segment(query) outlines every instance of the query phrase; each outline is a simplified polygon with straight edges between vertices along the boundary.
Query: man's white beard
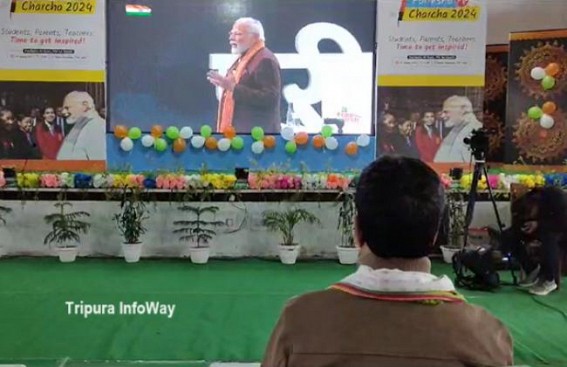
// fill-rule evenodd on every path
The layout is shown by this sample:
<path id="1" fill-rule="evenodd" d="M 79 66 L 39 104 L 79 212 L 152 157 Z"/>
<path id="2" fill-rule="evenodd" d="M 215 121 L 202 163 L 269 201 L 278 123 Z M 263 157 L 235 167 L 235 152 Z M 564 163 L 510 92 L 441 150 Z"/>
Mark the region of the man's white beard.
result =
<path id="1" fill-rule="evenodd" d="M 248 48 L 242 45 L 231 46 L 231 53 L 234 54 L 241 55 L 246 52 Z"/>

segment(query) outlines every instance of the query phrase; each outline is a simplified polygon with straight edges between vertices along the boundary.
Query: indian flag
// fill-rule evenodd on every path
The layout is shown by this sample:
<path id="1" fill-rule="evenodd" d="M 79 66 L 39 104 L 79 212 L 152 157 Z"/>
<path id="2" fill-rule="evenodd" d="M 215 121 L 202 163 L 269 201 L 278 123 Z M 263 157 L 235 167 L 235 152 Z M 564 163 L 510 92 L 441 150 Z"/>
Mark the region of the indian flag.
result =
<path id="1" fill-rule="evenodd" d="M 150 7 L 142 5 L 129 4 L 125 6 L 126 15 L 131 16 L 150 16 L 152 11 Z"/>

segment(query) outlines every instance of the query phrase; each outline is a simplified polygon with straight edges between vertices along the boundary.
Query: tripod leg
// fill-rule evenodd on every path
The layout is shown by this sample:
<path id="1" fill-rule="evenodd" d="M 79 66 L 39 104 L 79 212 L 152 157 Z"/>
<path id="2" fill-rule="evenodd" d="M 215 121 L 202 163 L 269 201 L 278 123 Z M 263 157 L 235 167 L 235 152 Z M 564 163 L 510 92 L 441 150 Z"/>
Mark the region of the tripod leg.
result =
<path id="1" fill-rule="evenodd" d="M 473 176 L 471 186 L 468 197 L 468 200 L 465 217 L 465 223 L 464 244 L 466 247 L 468 239 L 468 229 L 473 219 L 474 209 L 476 201 L 478 184 L 480 177 L 482 173 L 483 163 L 477 162 L 474 167 Z"/>

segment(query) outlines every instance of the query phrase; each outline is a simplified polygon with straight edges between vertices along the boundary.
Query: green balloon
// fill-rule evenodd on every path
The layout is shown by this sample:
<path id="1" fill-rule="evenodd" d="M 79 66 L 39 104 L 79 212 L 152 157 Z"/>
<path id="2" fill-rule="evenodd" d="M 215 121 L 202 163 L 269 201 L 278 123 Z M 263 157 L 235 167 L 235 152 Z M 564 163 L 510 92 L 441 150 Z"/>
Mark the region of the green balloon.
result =
<path id="1" fill-rule="evenodd" d="M 333 133 L 332 127 L 328 126 L 324 126 L 321 131 L 322 136 L 326 138 L 330 137 L 334 134 Z"/>
<path id="2" fill-rule="evenodd" d="M 167 143 L 165 139 L 161 138 L 157 138 L 154 143 L 154 147 L 156 151 L 161 152 L 165 151 L 167 148 Z"/>
<path id="3" fill-rule="evenodd" d="M 166 135 L 169 139 L 174 140 L 178 138 L 179 136 L 179 130 L 178 128 L 174 126 L 169 126 L 166 131 Z"/>
<path id="4" fill-rule="evenodd" d="M 244 139 L 243 141 L 242 137 L 236 136 L 231 140 L 231 144 L 232 148 L 236 150 L 240 150 L 244 148 Z"/>
<path id="5" fill-rule="evenodd" d="M 553 88 L 554 87 L 556 82 L 554 77 L 550 76 L 545 76 L 542 80 L 541 84 L 542 86 L 545 90 L 549 90 Z"/>
<path id="6" fill-rule="evenodd" d="M 541 108 L 537 106 L 532 106 L 528 111 L 528 116 L 532 119 L 536 120 L 542 117 L 543 116 L 543 112 Z"/>
<path id="7" fill-rule="evenodd" d="M 285 151 L 288 153 L 292 154 L 296 152 L 297 150 L 297 144 L 293 141 L 287 141 L 285 145 Z"/>
<path id="8" fill-rule="evenodd" d="M 128 133 L 128 137 L 133 140 L 135 140 L 141 138 L 142 134 L 142 132 L 140 128 L 136 127 L 133 127 L 129 129 Z"/>
<path id="9" fill-rule="evenodd" d="M 251 130 L 251 134 L 254 140 L 259 141 L 263 139 L 264 137 L 264 130 L 260 127 L 255 127 Z"/>
<path id="10" fill-rule="evenodd" d="M 208 125 L 203 125 L 200 130 L 200 134 L 205 138 L 207 138 L 211 136 L 212 134 L 212 128 Z"/>

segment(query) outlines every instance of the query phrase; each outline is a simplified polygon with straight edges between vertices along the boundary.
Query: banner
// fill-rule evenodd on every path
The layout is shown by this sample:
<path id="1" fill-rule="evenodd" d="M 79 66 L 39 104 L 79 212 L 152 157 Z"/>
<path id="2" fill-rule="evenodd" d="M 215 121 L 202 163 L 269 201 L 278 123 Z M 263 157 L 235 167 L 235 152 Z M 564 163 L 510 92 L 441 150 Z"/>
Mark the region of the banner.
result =
<path id="1" fill-rule="evenodd" d="M 0 161 L 5 166 L 6 160 L 26 162 L 26 168 L 31 169 L 36 166 L 41 168 L 56 169 L 65 165 L 48 163 L 44 161 L 85 161 L 96 162 L 97 167 L 106 160 L 105 83 L 105 0 L 0 0 L 0 103 Z M 36 164 L 28 164 L 28 160 L 41 161 Z M 83 168 L 93 167 L 93 164 L 85 164 Z"/>
<path id="2" fill-rule="evenodd" d="M 423 159 L 430 162 L 469 162 L 471 158 L 470 150 L 464 141 L 473 131 L 482 127 L 483 88 L 485 80 L 485 54 L 487 21 L 486 0 L 378 0 L 377 25 L 378 54 L 377 59 L 378 98 L 377 154 L 396 153 Z"/>

